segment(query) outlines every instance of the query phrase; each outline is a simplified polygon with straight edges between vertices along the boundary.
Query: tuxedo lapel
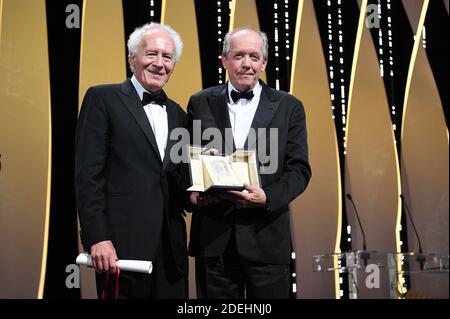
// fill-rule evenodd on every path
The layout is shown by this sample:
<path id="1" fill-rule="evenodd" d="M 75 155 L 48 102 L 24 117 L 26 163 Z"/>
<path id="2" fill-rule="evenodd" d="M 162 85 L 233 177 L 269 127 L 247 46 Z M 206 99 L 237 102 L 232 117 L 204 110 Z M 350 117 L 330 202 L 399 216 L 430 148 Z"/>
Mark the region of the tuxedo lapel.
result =
<path id="1" fill-rule="evenodd" d="M 176 124 L 178 123 L 177 119 L 177 115 L 175 107 L 171 101 L 167 100 L 166 105 L 167 116 L 168 122 L 168 133 L 166 146 L 164 158 L 163 163 L 163 168 L 166 168 L 169 162 L 170 158 L 170 151 L 173 145 L 175 144 L 176 140 L 171 140 L 170 137 L 171 132 L 176 128 Z"/>
<path id="2" fill-rule="evenodd" d="M 145 112 L 138 95 L 133 86 L 130 80 L 126 80 L 122 85 L 120 97 L 123 103 L 137 122 L 147 139 L 151 145 L 155 154 L 161 163 L 161 156 L 160 156 L 156 140 L 150 123 Z"/>
<path id="3" fill-rule="evenodd" d="M 258 138 L 249 141 L 248 136 L 245 145 L 245 149 L 256 149 L 256 142 L 260 135 L 257 129 L 263 128 L 267 128 L 271 121 L 279 105 L 280 101 L 273 98 L 269 88 L 262 82 L 260 82 L 262 86 L 261 97 L 255 114 L 252 122 L 251 127 L 254 131 Z M 261 131 L 261 134 L 264 134 L 264 131 Z"/>
<path id="4" fill-rule="evenodd" d="M 225 149 L 224 153 L 227 153 L 227 151 L 233 151 L 235 148 L 234 143 L 234 139 L 232 135 L 231 124 L 229 116 L 227 100 L 227 86 L 223 85 L 216 93 L 211 95 L 208 99 L 209 106 L 214 117 L 218 128 L 221 131 L 223 143 L 225 143 Z M 225 136 L 227 132 L 229 136 Z M 227 131 L 225 128 L 229 128 Z"/>

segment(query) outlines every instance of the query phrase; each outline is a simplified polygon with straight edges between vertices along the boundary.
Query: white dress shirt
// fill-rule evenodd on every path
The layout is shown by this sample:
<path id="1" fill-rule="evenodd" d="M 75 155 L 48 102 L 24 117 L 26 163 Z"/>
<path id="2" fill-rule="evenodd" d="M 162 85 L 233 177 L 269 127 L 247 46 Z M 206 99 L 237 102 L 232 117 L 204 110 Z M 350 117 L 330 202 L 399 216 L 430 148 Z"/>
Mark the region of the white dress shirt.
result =
<path id="1" fill-rule="evenodd" d="M 262 88 L 261 84 L 258 81 L 253 90 L 254 97 L 250 100 L 240 99 L 234 103 L 231 97 L 231 90 L 237 91 L 229 81 L 228 83 L 228 93 L 229 97 L 228 108 L 229 116 L 232 128 L 235 146 L 238 150 L 244 148 L 245 142 L 249 133 L 253 119 L 257 109 L 260 99 Z"/>
<path id="2" fill-rule="evenodd" d="M 153 130 L 153 131 L 161 158 L 161 160 L 165 160 L 164 159 L 165 150 L 167 145 L 168 131 L 168 121 L 166 107 L 165 105 L 160 105 L 151 103 L 144 106 L 143 107 L 149 121 Z M 144 92 L 148 92 L 139 82 L 133 74 L 131 81 L 137 92 L 141 101 L 142 101 Z"/>

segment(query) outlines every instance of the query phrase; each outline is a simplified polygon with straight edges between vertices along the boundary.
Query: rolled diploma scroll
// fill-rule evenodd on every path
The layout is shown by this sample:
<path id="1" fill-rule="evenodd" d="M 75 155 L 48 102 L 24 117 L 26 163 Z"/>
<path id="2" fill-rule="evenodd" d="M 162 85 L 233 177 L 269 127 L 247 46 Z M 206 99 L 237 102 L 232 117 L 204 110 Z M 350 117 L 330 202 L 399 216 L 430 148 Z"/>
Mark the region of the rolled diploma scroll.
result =
<path id="1" fill-rule="evenodd" d="M 119 266 L 120 270 L 150 274 L 152 271 L 152 261 L 136 260 L 118 260 L 117 265 Z M 91 267 L 93 266 L 91 256 L 86 253 L 80 253 L 76 259 L 77 264 Z"/>

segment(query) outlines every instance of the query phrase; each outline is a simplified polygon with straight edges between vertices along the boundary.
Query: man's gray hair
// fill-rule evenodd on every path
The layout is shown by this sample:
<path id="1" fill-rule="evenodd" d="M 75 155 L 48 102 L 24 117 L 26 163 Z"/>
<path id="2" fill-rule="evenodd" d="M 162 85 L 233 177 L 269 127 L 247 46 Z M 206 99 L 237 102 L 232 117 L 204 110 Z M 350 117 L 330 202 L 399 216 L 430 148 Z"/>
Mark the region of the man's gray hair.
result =
<path id="1" fill-rule="evenodd" d="M 252 31 L 256 33 L 261 37 L 262 41 L 262 45 L 261 49 L 263 56 L 264 60 L 268 60 L 268 39 L 266 33 L 262 31 L 256 30 L 250 27 L 242 27 L 244 28 L 239 28 L 229 32 L 225 35 L 223 43 L 222 55 L 226 57 L 229 52 L 230 48 L 230 38 L 236 33 L 242 31 Z"/>
<path id="2" fill-rule="evenodd" d="M 175 45 L 175 52 L 174 61 L 177 62 L 181 56 L 183 48 L 183 43 L 180 36 L 173 28 L 168 25 L 156 23 L 151 22 L 143 25 L 135 29 L 129 37 L 127 44 L 128 52 L 128 57 L 130 57 L 131 53 L 137 55 L 140 47 L 143 36 L 147 33 L 152 30 L 162 30 L 167 32 L 171 37 Z M 129 66 L 132 72 L 134 72 L 134 67 L 130 64 Z"/>

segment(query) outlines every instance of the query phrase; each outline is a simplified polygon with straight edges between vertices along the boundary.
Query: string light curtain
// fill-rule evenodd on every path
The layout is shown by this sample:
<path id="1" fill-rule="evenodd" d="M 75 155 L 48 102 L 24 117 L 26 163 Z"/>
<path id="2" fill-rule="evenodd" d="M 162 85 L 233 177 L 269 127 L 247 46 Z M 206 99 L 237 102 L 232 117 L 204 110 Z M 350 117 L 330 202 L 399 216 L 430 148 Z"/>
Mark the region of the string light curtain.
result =
<path id="1" fill-rule="evenodd" d="M 358 23 L 359 9 L 356 1 L 328 0 L 326 1 L 319 0 L 314 0 L 313 2 L 317 17 L 325 60 L 327 65 L 330 90 L 331 108 L 330 113 L 335 124 L 339 157 L 342 189 L 345 189 L 345 176 L 346 134 L 347 112 L 348 94 L 355 42 Z M 352 230 L 347 217 L 345 190 L 342 194 L 342 234 L 340 248 L 342 252 L 353 250 L 351 239 Z M 344 299 L 348 299 L 348 274 L 342 273 L 339 278 L 340 289 L 340 297 Z"/>

